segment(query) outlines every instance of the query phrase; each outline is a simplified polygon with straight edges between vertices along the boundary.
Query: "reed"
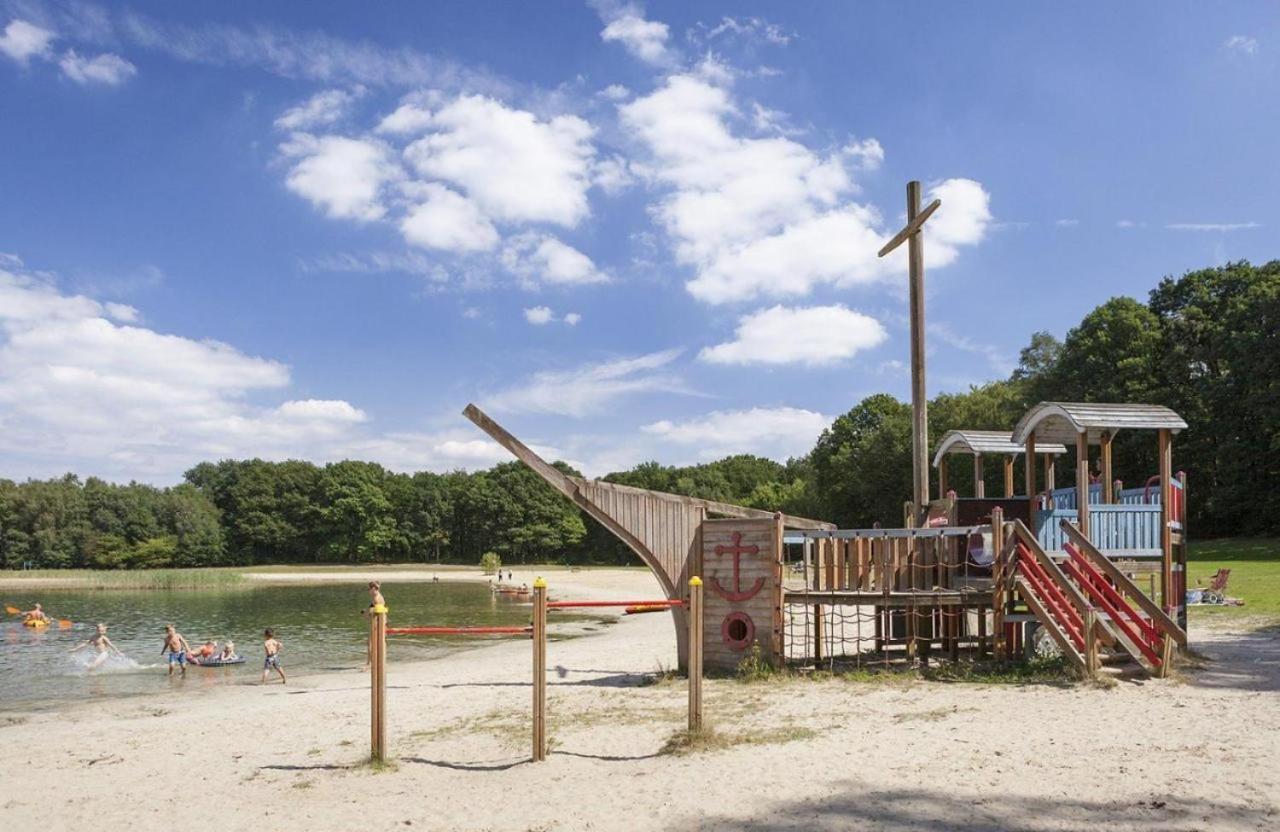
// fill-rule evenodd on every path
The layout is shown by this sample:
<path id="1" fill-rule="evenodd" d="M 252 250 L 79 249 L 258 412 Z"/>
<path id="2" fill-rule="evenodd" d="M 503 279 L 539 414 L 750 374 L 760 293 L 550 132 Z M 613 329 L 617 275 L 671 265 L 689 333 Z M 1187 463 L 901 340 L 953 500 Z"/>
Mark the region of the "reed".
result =
<path id="1" fill-rule="evenodd" d="M 235 588 L 244 584 L 246 579 L 240 567 L 206 568 L 130 570 L 44 569 L 17 571 L 0 571 L 0 588 L 11 590 L 30 588 L 53 588 L 103 590 L 158 590 Z"/>

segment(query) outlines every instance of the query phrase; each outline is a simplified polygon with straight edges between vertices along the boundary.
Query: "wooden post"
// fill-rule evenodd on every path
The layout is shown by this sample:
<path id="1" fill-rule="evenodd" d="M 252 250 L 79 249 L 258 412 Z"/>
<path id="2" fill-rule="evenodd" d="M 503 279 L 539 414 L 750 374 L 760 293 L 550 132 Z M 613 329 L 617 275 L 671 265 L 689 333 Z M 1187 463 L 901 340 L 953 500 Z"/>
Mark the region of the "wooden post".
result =
<path id="1" fill-rule="evenodd" d="M 1102 503 L 1109 504 L 1114 503 L 1114 496 L 1112 474 L 1112 433 L 1104 432 L 1100 439 L 1101 455 Z"/>
<path id="2" fill-rule="evenodd" d="M 1083 534 L 1089 535 L 1089 508 L 1088 504 L 1089 490 L 1088 445 L 1087 431 L 1078 433 L 1077 440 L 1077 477 L 1078 526 Z"/>
<path id="3" fill-rule="evenodd" d="M 379 605 L 372 608 L 369 651 L 371 679 L 371 760 L 381 763 L 385 761 L 387 746 L 385 701 L 386 679 L 385 657 L 386 653 L 386 623 L 388 608 L 384 605 Z"/>
<path id="4" fill-rule="evenodd" d="M 1056 486 L 1055 455 L 1051 453 L 1043 455 L 1044 483 L 1044 490 L 1051 493 Z"/>
<path id="5" fill-rule="evenodd" d="M 823 615 L 823 608 L 821 604 L 813 606 L 813 611 L 815 626 L 814 649 L 814 655 L 815 667 L 821 664 L 823 657 L 824 620 Z"/>
<path id="6" fill-rule="evenodd" d="M 938 471 L 939 489 L 939 499 L 946 499 L 948 486 L 948 463 L 947 456 L 943 455 L 939 461 Z"/>
<path id="7" fill-rule="evenodd" d="M 1014 496 L 1014 456 L 1010 455 L 1005 455 L 1003 459 L 1003 467 L 1005 498 L 1011 498 Z M 1029 466 L 1028 470 L 1033 478 L 1034 475 L 1034 466 Z"/>
<path id="8" fill-rule="evenodd" d="M 703 676 L 703 585 L 699 576 L 693 576 L 689 582 L 689 605 L 688 614 L 689 634 L 688 657 L 688 729 L 690 733 L 701 732 L 703 725 L 702 690 Z"/>
<path id="9" fill-rule="evenodd" d="M 985 498 L 985 485 L 983 475 L 983 466 L 982 455 L 975 452 L 973 461 L 974 483 L 974 498 Z"/>
<path id="10" fill-rule="evenodd" d="M 999 506 L 992 509 L 991 518 L 993 557 L 993 586 L 992 608 L 993 622 L 992 633 L 994 654 L 998 657 L 1002 655 L 1005 641 L 1003 621 L 1007 601 L 1005 587 L 1009 582 L 1008 572 L 1009 566 L 1003 555 L 1005 537 L 1003 511 Z"/>
<path id="11" fill-rule="evenodd" d="M 533 694 L 532 699 L 532 760 L 536 762 L 545 760 L 547 751 L 546 732 L 546 654 L 547 586 L 544 578 L 538 577 L 533 583 L 534 603 L 533 608 L 532 631 L 533 656 L 532 679 Z"/>
<path id="12" fill-rule="evenodd" d="M 1035 482 L 1035 434 L 1033 430 L 1027 435 L 1024 454 L 1026 463 L 1024 472 L 1025 484 L 1025 491 L 1029 504 L 1031 522 L 1028 526 L 1035 532 L 1034 526 L 1036 514 L 1035 497 L 1036 493 Z"/>
<path id="13" fill-rule="evenodd" d="M 917 512 L 924 511 L 928 503 L 928 483 L 929 477 L 925 339 L 925 302 L 923 236 L 918 229 L 908 237 L 909 273 L 909 301 L 911 324 L 911 359 L 912 379 L 914 500 Z M 921 214 L 921 182 L 913 180 L 907 183 L 907 220 L 909 225 Z"/>
<path id="14" fill-rule="evenodd" d="M 1172 435 L 1168 429 L 1159 429 L 1158 434 L 1158 448 L 1161 504 L 1161 535 L 1162 563 L 1160 589 L 1162 609 L 1172 617 L 1175 617 L 1179 601 L 1173 597 L 1173 586 L 1172 565 L 1173 561 L 1171 524 L 1173 520 L 1172 505 L 1172 472 L 1171 455 Z"/>
<path id="15" fill-rule="evenodd" d="M 1096 611 L 1090 606 L 1083 612 L 1083 632 L 1085 644 L 1085 663 L 1087 676 L 1092 677 L 1098 672 L 1100 665 L 1097 634 Z"/>

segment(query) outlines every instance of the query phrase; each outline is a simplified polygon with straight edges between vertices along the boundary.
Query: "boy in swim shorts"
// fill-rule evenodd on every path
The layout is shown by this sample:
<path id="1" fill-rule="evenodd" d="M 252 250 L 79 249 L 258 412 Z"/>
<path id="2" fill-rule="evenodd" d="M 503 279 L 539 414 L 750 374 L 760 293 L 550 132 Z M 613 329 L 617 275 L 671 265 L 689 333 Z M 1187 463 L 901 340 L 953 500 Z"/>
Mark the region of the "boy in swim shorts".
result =
<path id="1" fill-rule="evenodd" d="M 112 654 L 123 657 L 123 653 L 113 644 L 107 636 L 107 625 L 99 623 L 93 636 L 71 648 L 68 652 L 74 652 L 92 646 L 98 654 L 92 659 L 86 668 L 90 671 L 98 669 Z"/>
<path id="2" fill-rule="evenodd" d="M 283 684 L 287 683 L 285 674 L 281 667 L 279 662 L 282 643 L 275 638 L 273 630 L 269 628 L 264 631 L 264 649 L 265 655 L 262 676 L 262 685 L 267 682 L 269 672 L 273 669 L 278 673 Z"/>
<path id="3" fill-rule="evenodd" d="M 172 676 L 176 664 L 181 669 L 181 675 L 185 677 L 187 657 L 190 647 L 185 638 L 177 632 L 173 624 L 167 624 L 161 654 L 167 656 L 168 664 L 168 675 Z"/>

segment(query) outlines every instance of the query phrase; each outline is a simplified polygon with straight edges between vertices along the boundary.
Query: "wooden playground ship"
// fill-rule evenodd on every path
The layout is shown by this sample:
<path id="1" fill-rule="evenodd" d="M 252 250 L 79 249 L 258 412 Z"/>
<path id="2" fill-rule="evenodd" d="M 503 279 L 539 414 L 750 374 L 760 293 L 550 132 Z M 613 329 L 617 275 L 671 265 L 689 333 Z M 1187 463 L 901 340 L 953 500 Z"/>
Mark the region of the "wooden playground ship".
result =
<path id="1" fill-rule="evenodd" d="M 1010 658 L 1029 653 L 1041 630 L 1084 675 L 1124 663 L 1158 676 L 1167 672 L 1174 648 L 1185 645 L 1185 477 L 1171 473 L 1172 437 L 1187 425 L 1176 413 L 1157 405 L 1042 403 L 1031 409 L 1010 434 L 987 431 L 953 431 L 942 438 L 935 457 L 941 497 L 919 506 L 907 503 L 904 522 L 897 528 L 839 529 L 822 521 L 563 475 L 472 404 L 464 414 L 631 548 L 652 569 L 668 599 L 682 600 L 693 575 L 706 581 L 705 658 L 708 667 L 730 669 L 754 650 L 777 665 L 868 665 L 977 654 Z M 1111 442 L 1120 430 L 1155 431 L 1160 472 L 1141 488 L 1123 489 L 1112 482 Z M 947 457 L 959 453 L 973 454 L 978 494 L 960 498 L 947 487 Z M 982 456 L 999 455 L 1004 463 L 1004 497 L 988 498 L 982 492 Z M 1077 452 L 1076 486 L 1057 488 L 1053 461 L 1072 445 Z M 681 664 L 688 654 L 685 610 L 672 606 Z M 1091 481 L 1089 447 L 1101 448 L 1101 475 Z M 1025 456 L 1022 494 L 1015 493 L 1014 463 Z"/>

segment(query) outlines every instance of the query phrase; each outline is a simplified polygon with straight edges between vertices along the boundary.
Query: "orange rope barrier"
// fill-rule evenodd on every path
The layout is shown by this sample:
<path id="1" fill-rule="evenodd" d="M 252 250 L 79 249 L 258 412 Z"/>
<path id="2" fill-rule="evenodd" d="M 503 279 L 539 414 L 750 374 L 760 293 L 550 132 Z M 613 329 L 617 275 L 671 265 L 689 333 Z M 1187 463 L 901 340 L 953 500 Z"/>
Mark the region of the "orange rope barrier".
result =
<path id="1" fill-rule="evenodd" d="M 386 634 L 391 635 L 528 635 L 532 633 L 532 627 L 512 627 L 490 626 L 462 627 L 433 626 L 386 628 Z"/>
<path id="2" fill-rule="evenodd" d="M 550 609 L 582 608 L 603 607 L 626 607 L 630 606 L 645 607 L 681 607 L 685 605 L 684 601 L 677 599 L 657 600 L 602 601 L 592 600 L 549 601 L 546 606 Z"/>

